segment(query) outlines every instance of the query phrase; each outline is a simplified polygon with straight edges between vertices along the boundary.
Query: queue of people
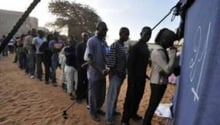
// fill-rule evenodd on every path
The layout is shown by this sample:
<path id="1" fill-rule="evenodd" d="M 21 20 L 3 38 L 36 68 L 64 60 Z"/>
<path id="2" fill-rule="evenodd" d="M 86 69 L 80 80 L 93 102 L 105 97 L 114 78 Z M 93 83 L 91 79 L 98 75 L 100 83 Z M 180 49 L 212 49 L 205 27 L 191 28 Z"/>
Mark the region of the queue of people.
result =
<path id="1" fill-rule="evenodd" d="M 19 68 L 24 69 L 31 79 L 37 78 L 41 81 L 44 80 L 46 85 L 50 83 L 55 87 L 57 86 L 57 80 L 56 71 L 57 67 L 61 67 L 61 80 L 62 88 L 67 92 L 71 99 L 80 102 L 84 99 L 86 99 L 88 109 L 91 117 L 94 121 L 99 122 L 100 120 L 100 115 L 105 116 L 106 122 L 107 125 L 115 125 L 114 117 L 120 115 L 121 113 L 117 111 L 117 99 L 122 85 L 127 75 L 127 90 L 123 108 L 121 123 L 123 125 L 129 125 L 129 120 L 132 119 L 135 121 L 143 120 L 143 125 L 151 125 L 151 121 L 154 113 L 162 98 L 167 87 L 169 75 L 173 73 L 175 68 L 176 49 L 173 44 L 177 37 L 174 32 L 166 28 L 161 29 L 156 37 L 155 42 L 156 46 L 151 52 L 147 44 L 147 43 L 151 37 L 152 29 L 146 26 L 141 29 L 140 38 L 136 44 L 130 47 L 129 51 L 126 51 L 124 44 L 129 38 L 130 32 L 127 27 L 121 27 L 119 31 L 119 38 L 109 48 L 105 39 L 108 29 L 106 22 L 99 22 L 96 26 L 96 31 L 95 35 L 90 37 L 90 35 L 87 31 L 81 33 L 81 42 L 77 42 L 76 40 L 70 40 L 68 41 L 61 39 L 58 33 L 44 35 L 46 34 L 42 30 L 37 31 L 34 29 L 26 35 L 22 35 L 15 43 L 16 49 L 15 59 L 14 62 L 19 64 Z M 138 113 L 137 114 L 140 102 L 143 96 L 146 82 L 146 80 L 150 80 L 150 86 L 151 92 L 149 104 L 143 119 Z M 151 72 L 149 77 L 146 73 L 147 67 L 151 62 Z M 106 77 L 109 76 L 109 85 L 106 89 Z M 105 112 L 101 109 L 105 101 L 106 100 Z M 45 77 L 43 80 L 43 71 L 45 73 Z M 41 67 L 43 63 L 45 67 Z"/>

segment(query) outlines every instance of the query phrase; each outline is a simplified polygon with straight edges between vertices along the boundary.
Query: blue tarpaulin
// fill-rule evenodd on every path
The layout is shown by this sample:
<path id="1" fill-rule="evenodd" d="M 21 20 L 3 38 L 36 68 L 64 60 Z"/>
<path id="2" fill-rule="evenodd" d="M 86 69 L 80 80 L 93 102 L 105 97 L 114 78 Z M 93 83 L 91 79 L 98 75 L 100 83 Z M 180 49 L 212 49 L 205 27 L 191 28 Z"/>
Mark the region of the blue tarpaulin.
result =
<path id="1" fill-rule="evenodd" d="M 174 117 L 174 125 L 220 125 L 220 0 L 196 0 L 192 6 L 188 10 L 186 15 L 184 37 L 184 44 L 182 56 L 181 61 L 181 73 L 180 82 L 177 87 L 176 103 L 175 108 Z M 181 1 L 185 2 L 188 0 L 183 0 Z"/>

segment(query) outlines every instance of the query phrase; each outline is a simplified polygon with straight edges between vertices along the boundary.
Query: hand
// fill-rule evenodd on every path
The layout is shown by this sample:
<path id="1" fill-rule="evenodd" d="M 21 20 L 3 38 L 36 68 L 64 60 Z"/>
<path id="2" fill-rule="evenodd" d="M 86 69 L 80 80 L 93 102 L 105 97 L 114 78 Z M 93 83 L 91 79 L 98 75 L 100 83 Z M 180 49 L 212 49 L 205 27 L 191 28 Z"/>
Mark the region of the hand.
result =
<path id="1" fill-rule="evenodd" d="M 103 69 L 102 72 L 102 73 L 105 77 L 109 72 L 109 69 Z"/>
<path id="2" fill-rule="evenodd" d="M 145 77 L 146 79 L 150 80 L 150 78 L 147 74 Z"/>
<path id="3" fill-rule="evenodd" d="M 177 52 L 177 49 L 175 47 L 171 47 L 169 51 L 169 54 L 171 58 L 175 57 Z"/>
<path id="4" fill-rule="evenodd" d="M 62 69 L 61 66 L 62 65 L 58 63 L 58 67 L 61 69 Z"/>

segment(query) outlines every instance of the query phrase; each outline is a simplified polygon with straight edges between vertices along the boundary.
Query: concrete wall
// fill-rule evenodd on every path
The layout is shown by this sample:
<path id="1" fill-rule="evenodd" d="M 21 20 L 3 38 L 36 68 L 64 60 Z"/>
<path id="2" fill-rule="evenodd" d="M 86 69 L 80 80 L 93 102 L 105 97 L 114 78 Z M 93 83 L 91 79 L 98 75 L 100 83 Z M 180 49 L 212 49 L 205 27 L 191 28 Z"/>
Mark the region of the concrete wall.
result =
<path id="1" fill-rule="evenodd" d="M 6 10 L 1 10 L 0 8 L 0 37 L 2 37 L 2 35 L 6 35 L 11 31 L 13 27 L 21 16 L 22 16 L 23 12 L 10 11 Z M 28 17 L 24 23 L 20 28 L 14 37 L 19 36 L 22 34 L 26 34 L 28 31 L 29 30 L 33 28 L 38 28 L 38 19 L 33 17 Z"/>

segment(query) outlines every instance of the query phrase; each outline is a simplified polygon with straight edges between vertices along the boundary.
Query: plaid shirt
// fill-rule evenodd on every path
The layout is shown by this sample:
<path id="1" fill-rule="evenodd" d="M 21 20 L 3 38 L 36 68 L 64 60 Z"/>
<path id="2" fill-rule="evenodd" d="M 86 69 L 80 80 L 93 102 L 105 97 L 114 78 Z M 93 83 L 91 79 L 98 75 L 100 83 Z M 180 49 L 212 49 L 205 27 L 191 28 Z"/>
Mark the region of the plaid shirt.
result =
<path id="1" fill-rule="evenodd" d="M 126 55 L 125 48 L 123 43 L 119 41 L 117 41 L 113 43 L 110 47 L 110 52 L 109 52 L 107 61 L 107 65 L 110 69 L 110 76 L 111 74 L 113 75 L 115 74 L 122 78 L 124 78 L 126 74 Z"/>

